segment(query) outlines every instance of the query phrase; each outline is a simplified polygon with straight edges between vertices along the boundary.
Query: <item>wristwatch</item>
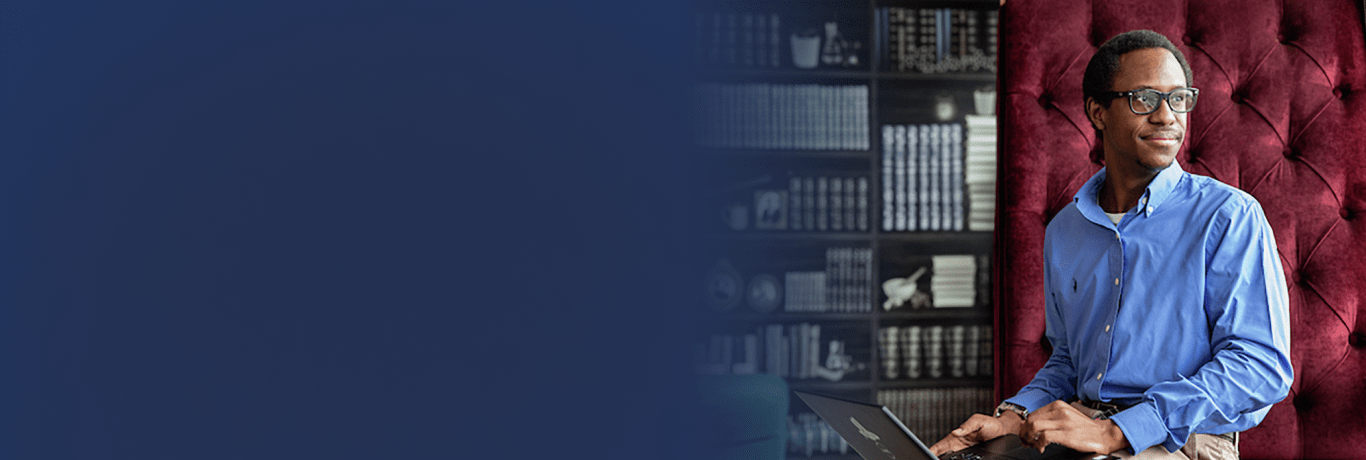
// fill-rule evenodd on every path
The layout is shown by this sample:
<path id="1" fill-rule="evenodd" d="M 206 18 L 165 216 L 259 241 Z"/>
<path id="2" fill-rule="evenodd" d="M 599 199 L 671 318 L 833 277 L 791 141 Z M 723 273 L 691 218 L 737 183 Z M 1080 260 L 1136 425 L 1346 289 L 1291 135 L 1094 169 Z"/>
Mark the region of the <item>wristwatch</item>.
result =
<path id="1" fill-rule="evenodd" d="M 994 416 L 998 418 L 1007 411 L 1016 413 L 1023 420 L 1027 419 L 1029 412 L 1024 407 L 1008 402 L 1002 402 L 995 410 Z"/>

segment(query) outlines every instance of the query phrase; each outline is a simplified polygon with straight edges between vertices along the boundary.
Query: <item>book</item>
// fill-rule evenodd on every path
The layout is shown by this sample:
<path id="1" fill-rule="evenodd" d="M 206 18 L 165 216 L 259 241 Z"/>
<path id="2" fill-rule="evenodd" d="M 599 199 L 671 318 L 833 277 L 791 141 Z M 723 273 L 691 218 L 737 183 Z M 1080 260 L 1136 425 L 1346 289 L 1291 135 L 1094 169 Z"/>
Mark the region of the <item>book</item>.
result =
<path id="1" fill-rule="evenodd" d="M 844 181 L 840 178 L 829 178 L 829 195 L 828 199 L 829 203 L 829 230 L 838 232 L 845 230 L 844 209 L 845 209 L 844 192 Z"/>
<path id="2" fill-rule="evenodd" d="M 856 214 L 857 230 L 864 232 L 869 231 L 869 209 L 870 205 L 869 200 L 870 186 L 868 177 L 859 177 L 857 180 L 857 210 Z"/>
<path id="3" fill-rule="evenodd" d="M 895 150 L 896 160 L 896 197 L 895 230 L 904 231 L 912 229 L 910 222 L 914 217 L 908 214 L 909 209 L 908 205 L 910 193 L 912 186 L 910 171 L 911 167 L 910 162 L 914 157 L 914 151 L 909 141 L 916 136 L 914 127 L 902 126 L 897 126 Z"/>
<path id="4" fill-rule="evenodd" d="M 896 219 L 895 215 L 896 203 L 896 185 L 897 176 L 895 148 L 896 136 L 896 127 L 891 125 L 882 125 L 881 175 L 882 195 L 882 221 L 881 229 L 885 232 L 893 231 Z"/>
<path id="5" fill-rule="evenodd" d="M 900 332 L 901 354 L 903 361 L 904 374 L 906 378 L 915 379 L 921 378 L 922 374 L 922 370 L 921 327 L 913 325 L 902 328 Z"/>
<path id="6" fill-rule="evenodd" d="M 974 279 L 977 273 L 975 256 L 969 255 L 934 255 L 933 260 L 933 274 L 931 278 L 931 295 L 933 299 L 933 305 L 937 308 L 951 308 L 970 307 L 974 306 L 977 287 Z"/>
<path id="7" fill-rule="evenodd" d="M 994 227 L 996 167 L 996 121 L 993 115 L 966 115 L 965 177 L 968 209 L 967 228 L 973 231 L 992 231 Z"/>
<path id="8" fill-rule="evenodd" d="M 924 327 L 922 331 L 923 357 L 925 370 L 924 375 L 929 378 L 936 379 L 944 377 L 945 358 L 944 345 L 944 327 L 940 325 L 929 326 Z"/>
<path id="9" fill-rule="evenodd" d="M 869 145 L 868 85 L 841 85 L 701 82 L 693 85 L 690 91 L 693 95 L 689 108 L 692 142 L 703 147 L 748 149 L 821 150 L 867 150 Z"/>
<path id="10" fill-rule="evenodd" d="M 899 353 L 900 328 L 893 326 L 878 329 L 878 342 L 883 374 L 884 379 L 893 380 L 898 379 L 901 375 L 901 361 Z"/>
<path id="11" fill-rule="evenodd" d="M 877 24 L 874 50 L 883 63 L 881 70 L 901 72 L 930 73 L 995 71 L 997 11 L 953 8 L 916 8 L 884 7 L 877 10 Z"/>
<path id="12" fill-rule="evenodd" d="M 887 408 L 911 431 L 922 439 L 937 440 L 945 436 L 975 413 L 990 413 L 995 405 L 992 388 L 924 388 L 912 389 L 878 390 L 876 401 Z"/>

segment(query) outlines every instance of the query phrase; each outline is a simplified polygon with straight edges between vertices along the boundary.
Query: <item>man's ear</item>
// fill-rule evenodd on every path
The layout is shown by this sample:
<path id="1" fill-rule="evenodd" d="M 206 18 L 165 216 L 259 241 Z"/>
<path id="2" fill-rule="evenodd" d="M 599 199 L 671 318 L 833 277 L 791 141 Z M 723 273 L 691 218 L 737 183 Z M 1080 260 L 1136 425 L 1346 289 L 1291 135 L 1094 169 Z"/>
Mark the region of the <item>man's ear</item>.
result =
<path id="1" fill-rule="evenodd" d="M 1104 113 L 1107 109 L 1098 102 L 1093 97 L 1087 97 L 1085 100 L 1086 112 L 1091 123 L 1097 131 L 1104 131 L 1105 127 L 1103 116 Z"/>

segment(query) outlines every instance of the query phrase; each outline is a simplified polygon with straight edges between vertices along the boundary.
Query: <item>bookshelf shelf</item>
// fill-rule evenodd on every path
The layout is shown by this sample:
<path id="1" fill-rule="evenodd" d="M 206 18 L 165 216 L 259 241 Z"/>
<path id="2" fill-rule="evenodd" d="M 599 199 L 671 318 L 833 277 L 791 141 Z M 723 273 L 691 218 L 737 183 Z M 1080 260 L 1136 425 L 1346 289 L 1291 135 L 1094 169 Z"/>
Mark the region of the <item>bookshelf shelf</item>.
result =
<path id="1" fill-rule="evenodd" d="M 960 73 L 938 74 L 915 73 L 909 72 L 894 72 L 880 71 L 875 74 L 874 78 L 885 81 L 897 81 L 920 82 L 936 83 L 946 80 L 952 80 L 960 82 L 974 82 L 986 84 L 994 84 L 997 76 L 993 73 Z"/>
<path id="2" fill-rule="evenodd" d="M 881 312 L 877 315 L 880 320 L 891 321 L 911 322 L 922 321 L 926 322 L 952 320 L 981 320 L 990 321 L 992 317 L 991 309 L 977 308 L 938 308 L 934 309 L 908 310 L 898 310 Z"/>
<path id="3" fill-rule="evenodd" d="M 773 149 L 769 150 L 759 149 L 710 149 L 701 153 L 704 157 L 716 160 L 734 159 L 739 160 L 782 160 L 786 161 L 819 160 L 870 161 L 874 152 L 870 150 L 781 150 Z"/>
<path id="4" fill-rule="evenodd" d="M 732 312 L 723 314 L 719 313 L 709 313 L 701 316 L 703 321 L 715 323 L 745 324 L 752 323 L 789 323 L 812 322 L 832 323 L 845 322 L 868 322 L 874 318 L 873 313 L 818 313 L 814 312 L 806 313 L 777 312 L 771 313 Z"/>
<path id="5" fill-rule="evenodd" d="M 1000 0 L 954 0 L 746 1 L 704 0 L 696 6 L 693 57 L 695 61 L 691 133 L 705 171 L 706 198 L 698 216 L 702 238 L 712 247 L 697 262 L 712 309 L 702 316 L 707 335 L 697 354 L 708 357 L 707 368 L 773 373 L 787 379 L 792 388 L 885 404 L 924 437 L 940 436 L 970 414 L 995 407 L 992 394 L 990 277 L 995 197 L 995 14 Z M 789 423 L 809 429 L 814 420 L 804 404 L 794 398 Z M 789 458 L 854 458 L 814 450 L 790 443 Z M 933 406 L 934 420 L 912 414 L 926 405 Z M 824 380 L 828 365 L 842 373 L 838 381 Z"/>
<path id="6" fill-rule="evenodd" d="M 802 379 L 802 381 L 794 381 L 788 382 L 788 386 L 792 389 L 804 392 L 825 393 L 854 392 L 865 392 L 874 386 L 871 382 L 867 381 L 849 382 L 838 382 L 820 381 L 820 379 Z"/>
<path id="7" fill-rule="evenodd" d="M 697 78 L 706 78 L 725 79 L 729 78 L 752 79 L 799 80 L 835 80 L 844 81 L 867 80 L 874 78 L 874 73 L 866 69 L 825 69 L 813 70 L 791 69 L 739 68 L 704 68 L 697 72 Z"/>
<path id="8" fill-rule="evenodd" d="M 775 232 L 722 233 L 710 235 L 708 239 L 718 242 L 750 243 L 774 245 L 789 244 L 838 243 L 856 244 L 861 243 L 867 244 L 872 238 L 872 232 L 783 232 L 773 231 Z"/>
<path id="9" fill-rule="evenodd" d="M 886 380 L 878 382 L 878 387 L 882 389 L 900 390 L 911 389 L 944 388 L 942 387 L 959 388 L 982 388 L 987 389 L 991 388 L 993 384 L 992 379 L 989 377 L 969 378 L 912 379 Z"/>

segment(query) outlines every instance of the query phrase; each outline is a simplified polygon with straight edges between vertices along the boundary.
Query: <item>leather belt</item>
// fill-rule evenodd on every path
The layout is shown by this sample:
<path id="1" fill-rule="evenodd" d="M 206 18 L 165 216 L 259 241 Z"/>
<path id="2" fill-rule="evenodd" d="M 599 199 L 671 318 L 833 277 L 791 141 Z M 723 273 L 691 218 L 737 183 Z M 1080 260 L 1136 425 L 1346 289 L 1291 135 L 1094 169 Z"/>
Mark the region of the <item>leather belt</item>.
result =
<path id="1" fill-rule="evenodd" d="M 1080 403 L 1084 406 L 1100 412 L 1095 419 L 1104 420 L 1132 406 L 1087 400 L 1083 399 Z M 1214 435 L 1227 440 L 1235 446 L 1237 446 L 1237 436 L 1239 431 Z"/>
<path id="2" fill-rule="evenodd" d="M 1131 405 L 1123 405 L 1082 399 L 1081 404 L 1086 407 L 1101 412 L 1094 418 L 1101 420 L 1105 420 L 1121 411 L 1128 409 Z"/>

